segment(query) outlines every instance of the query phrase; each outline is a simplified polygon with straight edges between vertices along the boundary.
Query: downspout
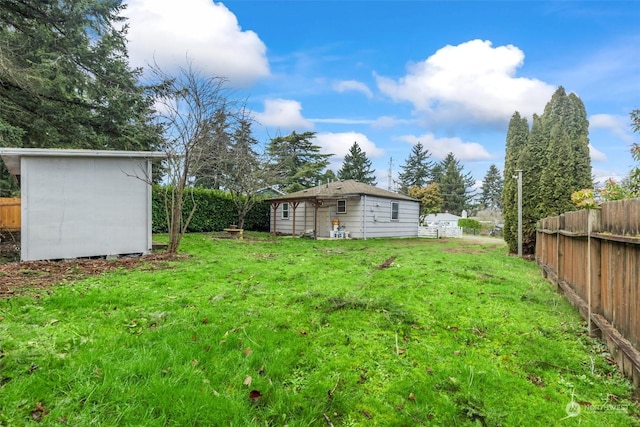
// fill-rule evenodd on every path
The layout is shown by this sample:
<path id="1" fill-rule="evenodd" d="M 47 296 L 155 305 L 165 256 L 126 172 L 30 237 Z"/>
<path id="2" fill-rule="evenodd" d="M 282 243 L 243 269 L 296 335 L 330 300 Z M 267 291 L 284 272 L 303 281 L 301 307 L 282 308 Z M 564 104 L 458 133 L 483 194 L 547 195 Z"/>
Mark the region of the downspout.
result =
<path id="1" fill-rule="evenodd" d="M 367 237 L 366 232 L 366 212 L 367 198 L 366 194 L 364 195 L 363 196 L 363 213 L 362 217 L 363 225 L 363 238 L 365 241 Z"/>

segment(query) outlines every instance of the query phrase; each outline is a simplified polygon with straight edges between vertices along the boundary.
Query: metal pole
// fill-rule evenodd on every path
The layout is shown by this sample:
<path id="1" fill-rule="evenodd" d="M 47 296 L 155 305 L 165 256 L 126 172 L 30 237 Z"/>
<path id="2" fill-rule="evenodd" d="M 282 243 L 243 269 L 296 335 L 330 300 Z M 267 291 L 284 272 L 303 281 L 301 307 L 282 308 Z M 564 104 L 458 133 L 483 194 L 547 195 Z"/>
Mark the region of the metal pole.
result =
<path id="1" fill-rule="evenodd" d="M 521 257 L 523 256 L 523 240 L 522 217 L 522 186 L 523 170 L 515 170 L 518 174 L 518 224 L 518 256 Z"/>

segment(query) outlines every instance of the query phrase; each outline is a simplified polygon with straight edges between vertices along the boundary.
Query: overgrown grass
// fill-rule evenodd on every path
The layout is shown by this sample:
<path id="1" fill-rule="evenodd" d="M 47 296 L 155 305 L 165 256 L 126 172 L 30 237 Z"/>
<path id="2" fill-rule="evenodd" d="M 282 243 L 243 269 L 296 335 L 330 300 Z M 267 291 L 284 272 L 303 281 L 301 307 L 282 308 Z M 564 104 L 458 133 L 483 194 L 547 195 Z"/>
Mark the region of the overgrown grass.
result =
<path id="1" fill-rule="evenodd" d="M 585 325 L 572 307 L 544 281 L 535 265 L 507 255 L 505 247 L 457 240 L 366 240 L 315 241 L 252 235 L 245 241 L 216 239 L 208 235 L 186 235 L 183 248 L 190 258 L 58 286 L 50 292 L 0 300 L 0 425 L 60 425 L 231 426 L 472 425 L 505 426 L 538 425 L 638 425 L 638 409 L 632 398 L 632 387 L 609 362 L 604 346 L 586 336 Z"/>

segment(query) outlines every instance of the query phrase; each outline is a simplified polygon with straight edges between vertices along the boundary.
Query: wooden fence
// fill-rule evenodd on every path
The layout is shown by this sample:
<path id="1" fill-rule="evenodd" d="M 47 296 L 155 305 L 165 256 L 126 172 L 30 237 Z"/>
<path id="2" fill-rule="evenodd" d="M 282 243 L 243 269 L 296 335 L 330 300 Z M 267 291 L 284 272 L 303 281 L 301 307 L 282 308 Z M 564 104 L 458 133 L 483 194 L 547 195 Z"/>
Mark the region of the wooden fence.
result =
<path id="1" fill-rule="evenodd" d="M 21 198 L 0 198 L 0 230 L 16 230 L 21 228 Z"/>
<path id="2" fill-rule="evenodd" d="M 601 336 L 621 369 L 633 382 L 636 386 L 640 385 L 640 299 L 640 198 L 604 203 L 600 209 L 585 210 L 566 213 L 556 217 L 545 218 L 538 223 L 536 245 L 536 261 L 542 268 L 543 274 L 561 290 L 587 321 L 591 336 Z"/>

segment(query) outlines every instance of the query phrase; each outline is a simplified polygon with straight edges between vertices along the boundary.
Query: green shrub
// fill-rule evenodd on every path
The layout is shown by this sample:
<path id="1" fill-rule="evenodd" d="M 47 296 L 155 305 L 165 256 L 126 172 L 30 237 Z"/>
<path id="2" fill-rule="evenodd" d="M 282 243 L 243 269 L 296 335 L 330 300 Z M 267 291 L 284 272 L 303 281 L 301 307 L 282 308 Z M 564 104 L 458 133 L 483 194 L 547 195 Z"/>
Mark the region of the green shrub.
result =
<path id="1" fill-rule="evenodd" d="M 480 222 L 474 219 L 466 218 L 460 218 L 458 221 L 458 226 L 464 229 L 465 230 L 471 230 L 475 233 L 475 232 L 480 230 L 481 226 Z"/>
<path id="2" fill-rule="evenodd" d="M 188 232 L 209 232 L 220 231 L 232 224 L 238 224 L 237 212 L 230 195 L 224 191 L 200 188 L 186 189 L 184 196 L 183 214 L 186 219 L 195 203 L 196 209 L 188 228 Z M 167 232 L 166 205 L 167 197 L 170 197 L 170 187 L 154 186 L 152 196 L 152 232 L 157 233 Z M 258 202 L 245 217 L 244 229 L 255 231 L 268 231 L 270 206 L 269 202 Z"/>

